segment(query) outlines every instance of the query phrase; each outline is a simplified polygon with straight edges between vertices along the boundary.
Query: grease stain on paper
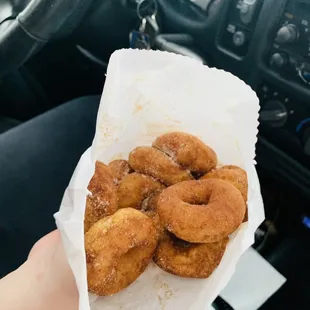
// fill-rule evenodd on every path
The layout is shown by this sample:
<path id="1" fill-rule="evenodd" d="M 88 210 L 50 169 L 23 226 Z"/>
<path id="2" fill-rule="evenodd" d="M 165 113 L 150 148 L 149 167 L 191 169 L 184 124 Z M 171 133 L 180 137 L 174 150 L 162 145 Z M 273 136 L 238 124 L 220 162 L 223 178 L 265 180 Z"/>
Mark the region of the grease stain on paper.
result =
<path id="1" fill-rule="evenodd" d="M 107 140 L 114 136 L 115 132 L 118 132 L 121 127 L 122 126 L 117 125 L 117 121 L 108 116 L 105 112 L 101 117 L 100 121 L 97 124 L 97 130 L 98 132 L 99 130 L 101 139 L 103 138 L 103 140 Z"/>
<path id="2" fill-rule="evenodd" d="M 154 137 L 156 138 L 164 133 L 176 131 L 180 131 L 180 128 L 176 125 L 178 124 L 168 124 L 158 123 L 154 122 L 156 123 L 148 123 L 145 127 L 146 132 L 144 133 L 148 136 Z M 165 130 L 162 129 L 164 128 Z"/>
<path id="3" fill-rule="evenodd" d="M 156 276 L 154 284 L 154 288 L 159 291 L 157 298 L 161 307 L 162 310 L 165 310 L 167 301 L 174 297 L 176 295 L 176 291 L 175 291 L 168 286 L 168 284 L 160 280 L 159 281 L 159 276 Z"/>
<path id="4" fill-rule="evenodd" d="M 110 161 L 123 159 L 126 158 L 125 154 L 123 153 L 116 153 L 110 160 Z"/>
<path id="5" fill-rule="evenodd" d="M 139 96 L 135 101 L 133 108 L 134 106 L 134 108 L 132 112 L 132 115 L 134 115 L 146 109 L 147 109 L 150 104 L 150 102 L 141 94 L 139 94 Z"/>
<path id="6" fill-rule="evenodd" d="M 137 103 L 135 105 L 135 110 L 134 108 L 133 114 L 137 113 L 143 110 L 143 106 Z"/>

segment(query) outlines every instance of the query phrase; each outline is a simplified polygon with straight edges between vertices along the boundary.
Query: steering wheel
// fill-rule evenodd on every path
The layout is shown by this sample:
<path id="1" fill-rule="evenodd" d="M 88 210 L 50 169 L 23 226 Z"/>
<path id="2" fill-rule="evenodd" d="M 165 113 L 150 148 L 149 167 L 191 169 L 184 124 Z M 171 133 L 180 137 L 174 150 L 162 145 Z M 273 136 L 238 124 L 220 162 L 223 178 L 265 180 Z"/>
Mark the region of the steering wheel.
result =
<path id="1" fill-rule="evenodd" d="M 0 78 L 8 72 L 21 66 L 25 62 L 63 29 L 67 33 L 73 30 L 93 1 L 87 0 L 0 0 Z"/>

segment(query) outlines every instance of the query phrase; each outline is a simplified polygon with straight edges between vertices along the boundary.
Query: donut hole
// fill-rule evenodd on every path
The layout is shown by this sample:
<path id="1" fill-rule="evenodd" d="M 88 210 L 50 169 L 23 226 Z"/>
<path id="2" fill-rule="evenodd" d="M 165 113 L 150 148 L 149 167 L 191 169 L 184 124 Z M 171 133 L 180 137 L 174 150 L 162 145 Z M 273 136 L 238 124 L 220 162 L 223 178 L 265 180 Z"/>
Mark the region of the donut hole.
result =
<path id="1" fill-rule="evenodd" d="M 153 196 L 149 196 L 143 200 L 141 204 L 141 208 L 140 211 L 143 212 L 153 211 L 153 210 L 150 205 L 150 201 L 152 197 Z"/>
<path id="2" fill-rule="evenodd" d="M 180 239 L 173 234 L 172 233 L 168 233 L 174 247 L 180 248 L 183 249 L 187 249 L 191 247 L 192 245 L 192 244 L 188 242 L 181 239 Z"/>
<path id="3" fill-rule="evenodd" d="M 188 204 L 196 206 L 204 206 L 208 205 L 208 204 L 210 200 L 210 195 L 204 197 L 200 197 L 193 195 L 195 196 L 189 197 L 185 197 L 187 198 L 181 197 L 183 198 L 182 201 Z"/>
<path id="4" fill-rule="evenodd" d="M 148 196 L 148 197 L 143 200 L 141 204 L 141 209 L 139 209 L 143 212 L 156 212 L 157 208 L 157 201 L 159 197 L 160 193 L 161 195 L 162 190 L 157 190 L 153 192 Z"/>
<path id="5" fill-rule="evenodd" d="M 194 206 L 205 206 L 209 204 L 210 200 L 212 200 L 213 193 L 213 189 L 211 187 L 207 188 L 203 185 L 203 182 L 197 181 L 189 181 L 187 184 L 187 188 L 183 188 L 183 185 L 181 189 L 177 190 L 176 196 L 181 200 L 181 202 Z"/>
<path id="6" fill-rule="evenodd" d="M 195 180 L 197 180 L 201 178 L 204 174 L 205 173 L 195 172 L 191 172 L 191 174 Z"/>

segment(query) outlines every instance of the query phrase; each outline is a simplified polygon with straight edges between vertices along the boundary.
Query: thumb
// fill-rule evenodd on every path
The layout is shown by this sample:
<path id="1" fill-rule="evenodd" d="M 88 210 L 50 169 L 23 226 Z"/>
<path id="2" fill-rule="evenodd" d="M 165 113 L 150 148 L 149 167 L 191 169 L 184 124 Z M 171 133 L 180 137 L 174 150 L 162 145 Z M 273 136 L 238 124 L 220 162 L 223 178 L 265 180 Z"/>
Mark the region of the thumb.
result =
<path id="1" fill-rule="evenodd" d="M 43 275 L 44 279 L 43 287 L 42 288 L 44 292 L 44 296 L 49 296 L 50 309 L 67 310 L 78 309 L 78 293 L 75 280 L 71 269 L 68 263 L 61 238 L 60 232 L 56 230 L 41 238 L 33 247 L 28 256 L 28 262 L 36 272 Z"/>
<path id="2" fill-rule="evenodd" d="M 30 252 L 28 256 L 28 260 L 30 259 L 48 249 L 54 248 L 59 243 L 61 239 L 60 234 L 58 230 L 54 230 L 45 236 L 35 243 Z"/>

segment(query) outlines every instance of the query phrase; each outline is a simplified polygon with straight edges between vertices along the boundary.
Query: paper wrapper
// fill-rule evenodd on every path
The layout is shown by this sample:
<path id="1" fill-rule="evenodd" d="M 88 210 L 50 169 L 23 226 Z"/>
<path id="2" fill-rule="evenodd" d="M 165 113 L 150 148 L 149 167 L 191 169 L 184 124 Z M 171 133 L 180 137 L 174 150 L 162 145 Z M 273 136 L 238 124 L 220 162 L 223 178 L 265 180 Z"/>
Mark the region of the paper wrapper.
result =
<path id="1" fill-rule="evenodd" d="M 113 54 L 109 63 L 105 85 L 98 114 L 96 134 L 92 146 L 82 156 L 66 191 L 59 211 L 55 216 L 58 227 L 62 235 L 67 257 L 74 274 L 80 295 L 79 310 L 114 310 L 118 309 L 153 310 L 206 310 L 228 282 L 234 272 L 236 264 L 243 252 L 253 244 L 255 231 L 264 218 L 263 206 L 258 178 L 254 167 L 255 147 L 258 123 L 259 102 L 254 92 L 241 80 L 229 73 L 204 66 L 195 60 L 181 56 L 162 52 L 129 50 L 120 50 Z M 110 297 L 98 297 L 88 294 L 84 245 L 83 223 L 88 184 L 93 174 L 96 159 L 106 163 L 114 159 L 127 159 L 130 151 L 137 146 L 148 145 L 159 135 L 171 131 L 183 131 L 197 136 L 216 151 L 220 164 L 236 164 L 247 170 L 249 182 L 248 203 L 249 221 L 241 226 L 232 236 L 224 256 L 220 265 L 208 279 L 186 279 L 171 275 L 158 268 L 155 264 L 151 263 L 145 272 L 128 288 Z"/>

